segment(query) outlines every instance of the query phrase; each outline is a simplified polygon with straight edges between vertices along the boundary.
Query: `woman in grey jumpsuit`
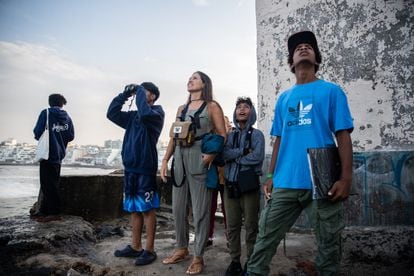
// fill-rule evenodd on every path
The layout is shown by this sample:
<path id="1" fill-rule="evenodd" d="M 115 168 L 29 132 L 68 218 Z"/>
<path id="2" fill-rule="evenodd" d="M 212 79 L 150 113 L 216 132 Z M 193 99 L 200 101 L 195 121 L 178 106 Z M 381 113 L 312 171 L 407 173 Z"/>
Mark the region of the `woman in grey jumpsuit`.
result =
<path id="1" fill-rule="evenodd" d="M 198 274 L 202 272 L 204 264 L 203 258 L 204 250 L 208 236 L 212 191 L 206 188 L 205 184 L 208 168 L 214 159 L 214 154 L 201 154 L 201 140 L 196 140 L 191 147 L 180 147 L 180 144 L 175 145 L 174 140 L 170 139 L 160 172 L 162 180 L 166 182 L 168 162 L 172 155 L 175 161 L 174 173 L 176 184 L 184 184 L 179 187 L 173 186 L 173 214 L 175 222 L 176 242 L 176 249 L 170 256 L 163 260 L 163 264 L 174 264 L 187 259 L 189 254 L 188 248 L 189 242 L 189 232 L 188 211 L 191 206 L 195 231 L 194 252 L 194 256 L 191 264 L 186 271 L 187 274 Z M 207 103 L 206 107 L 199 113 L 200 125 L 196 133 L 196 137 L 213 132 L 226 138 L 226 132 L 223 112 L 219 104 L 213 100 L 212 93 L 212 86 L 210 78 L 204 73 L 197 71 L 190 78 L 187 84 L 187 89 L 189 93 L 188 103 L 188 109 L 185 116 L 185 120 L 189 120 L 205 101 Z M 177 118 L 180 116 L 185 105 L 178 107 Z"/>

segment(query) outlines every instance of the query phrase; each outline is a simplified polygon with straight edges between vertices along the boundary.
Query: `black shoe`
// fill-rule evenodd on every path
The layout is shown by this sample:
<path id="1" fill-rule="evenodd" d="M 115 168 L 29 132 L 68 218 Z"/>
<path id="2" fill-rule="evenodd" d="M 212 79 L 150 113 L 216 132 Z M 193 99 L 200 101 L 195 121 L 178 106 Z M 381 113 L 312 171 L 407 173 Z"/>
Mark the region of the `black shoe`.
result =
<path id="1" fill-rule="evenodd" d="M 206 244 L 206 247 L 212 246 L 213 244 L 213 240 L 209 239 Z"/>
<path id="2" fill-rule="evenodd" d="M 244 274 L 243 271 L 242 267 L 240 263 L 241 262 L 236 261 L 232 261 L 228 268 L 227 269 L 225 273 L 225 276 L 239 276 Z"/>
<path id="3" fill-rule="evenodd" d="M 129 257 L 136 258 L 140 256 L 144 251 L 143 249 L 139 251 L 135 250 L 129 245 L 127 245 L 124 249 L 120 250 L 116 250 L 114 253 L 115 257 Z"/>
<path id="4" fill-rule="evenodd" d="M 156 253 L 150 251 L 144 250 L 142 254 L 136 259 L 135 264 L 135 265 L 139 266 L 140 265 L 147 265 L 153 262 L 157 257 Z"/>

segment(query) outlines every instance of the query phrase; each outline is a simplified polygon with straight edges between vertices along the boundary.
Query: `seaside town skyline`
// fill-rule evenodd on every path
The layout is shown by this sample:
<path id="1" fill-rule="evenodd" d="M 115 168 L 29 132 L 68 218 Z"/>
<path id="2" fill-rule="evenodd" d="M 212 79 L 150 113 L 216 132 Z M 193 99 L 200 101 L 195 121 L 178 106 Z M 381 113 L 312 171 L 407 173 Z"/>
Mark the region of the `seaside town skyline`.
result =
<path id="1" fill-rule="evenodd" d="M 103 146 L 89 144 L 91 145 L 78 145 L 74 143 L 70 143 L 67 148 L 66 155 L 62 162 L 63 165 L 93 167 L 122 168 L 122 159 L 121 154 L 122 144 L 122 140 L 119 139 L 115 140 L 105 140 Z M 36 165 L 39 163 L 35 161 L 35 153 L 37 145 L 38 144 L 21 142 L 14 138 L 10 138 L 0 142 L 0 165 Z M 169 142 L 159 141 L 157 145 L 159 168 Z"/>

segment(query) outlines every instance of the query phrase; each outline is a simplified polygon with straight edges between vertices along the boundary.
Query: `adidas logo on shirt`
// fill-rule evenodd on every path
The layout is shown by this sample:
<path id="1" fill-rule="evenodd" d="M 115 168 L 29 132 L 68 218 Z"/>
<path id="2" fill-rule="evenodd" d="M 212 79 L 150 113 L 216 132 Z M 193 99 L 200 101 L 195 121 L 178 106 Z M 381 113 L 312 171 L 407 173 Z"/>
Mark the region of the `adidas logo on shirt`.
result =
<path id="1" fill-rule="evenodd" d="M 299 102 L 296 107 L 296 108 L 289 107 L 288 110 L 290 114 L 290 116 L 294 118 L 294 120 L 288 121 L 287 124 L 289 126 L 296 126 L 311 125 L 312 123 L 312 119 L 310 118 L 306 118 L 311 110 L 312 108 L 312 104 L 306 105 L 304 108 L 302 101 L 299 101 Z"/>

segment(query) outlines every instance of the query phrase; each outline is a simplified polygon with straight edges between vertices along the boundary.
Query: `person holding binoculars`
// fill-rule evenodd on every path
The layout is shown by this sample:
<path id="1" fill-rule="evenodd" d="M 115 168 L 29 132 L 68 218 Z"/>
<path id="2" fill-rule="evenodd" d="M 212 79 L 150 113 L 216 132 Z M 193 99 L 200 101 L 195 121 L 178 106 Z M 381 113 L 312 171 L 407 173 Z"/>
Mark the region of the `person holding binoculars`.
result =
<path id="1" fill-rule="evenodd" d="M 156 224 L 156 216 L 155 209 L 160 208 L 160 202 L 157 190 L 156 177 L 158 166 L 158 159 L 156 146 L 163 127 L 165 114 L 160 105 L 154 105 L 160 94 L 157 86 L 150 82 L 145 82 L 140 85 L 132 84 L 126 86 L 123 92 L 113 99 L 107 111 L 107 118 L 125 130 L 122 148 L 122 157 L 124 168 L 124 200 L 123 207 L 125 211 L 131 213 L 132 239 L 132 244 L 127 246 L 121 250 L 116 250 L 113 254 L 117 257 L 129 257 L 136 258 L 135 265 L 144 265 L 152 263 L 157 256 L 154 250 L 154 244 Z M 137 110 L 131 111 L 121 111 L 124 104 L 131 96 L 135 96 Z M 141 237 L 144 223 L 146 231 L 146 243 L 144 250 L 141 243 Z"/>

